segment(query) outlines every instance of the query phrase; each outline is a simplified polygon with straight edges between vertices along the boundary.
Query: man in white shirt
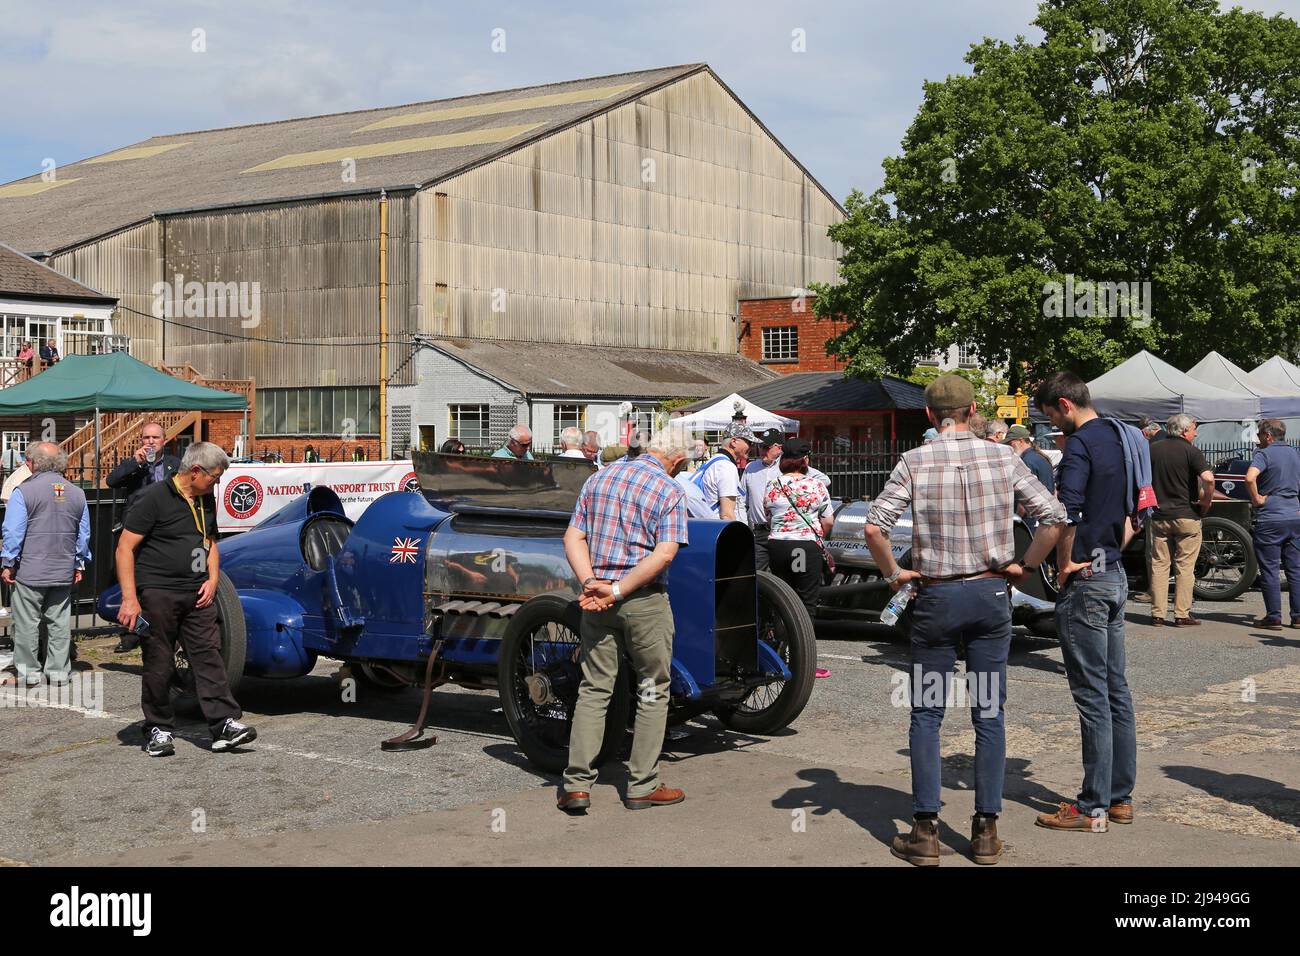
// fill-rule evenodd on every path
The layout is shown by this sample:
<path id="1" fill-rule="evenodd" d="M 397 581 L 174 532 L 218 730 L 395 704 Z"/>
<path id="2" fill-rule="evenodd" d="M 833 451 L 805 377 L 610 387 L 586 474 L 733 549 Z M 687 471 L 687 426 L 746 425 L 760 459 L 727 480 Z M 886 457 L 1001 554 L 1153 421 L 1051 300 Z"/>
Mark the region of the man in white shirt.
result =
<path id="1" fill-rule="evenodd" d="M 738 458 L 748 454 L 750 448 L 756 441 L 746 425 L 733 423 L 725 429 L 718 452 L 682 482 L 688 489 L 687 504 L 691 516 L 726 520 L 745 520 L 745 505 L 739 482 Z"/>
<path id="2" fill-rule="evenodd" d="M 576 458 L 586 460 L 590 460 L 581 448 L 583 441 L 583 434 L 577 427 L 570 426 L 563 429 L 560 434 L 560 442 L 562 450 L 559 457 L 564 458 Z"/>
<path id="3" fill-rule="evenodd" d="M 778 429 L 769 429 L 755 435 L 758 446 L 753 459 L 747 465 L 739 481 L 747 502 L 746 520 L 754 534 L 755 542 L 756 570 L 766 570 L 770 568 L 767 543 L 770 526 L 764 500 L 767 483 L 775 474 L 772 470 L 780 461 L 784 436 Z"/>

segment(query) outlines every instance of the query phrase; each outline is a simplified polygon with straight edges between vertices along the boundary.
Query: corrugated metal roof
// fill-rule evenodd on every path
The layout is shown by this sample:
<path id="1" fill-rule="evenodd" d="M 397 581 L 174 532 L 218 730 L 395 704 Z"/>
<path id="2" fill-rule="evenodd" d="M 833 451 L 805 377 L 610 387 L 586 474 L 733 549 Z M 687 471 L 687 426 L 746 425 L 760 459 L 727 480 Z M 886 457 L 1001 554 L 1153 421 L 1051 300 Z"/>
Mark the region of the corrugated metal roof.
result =
<path id="1" fill-rule="evenodd" d="M 162 136 L 57 168 L 57 180 L 45 184 L 37 174 L 0 188 L 0 239 L 29 253 L 53 252 L 148 219 L 159 211 L 226 206 L 332 194 L 346 190 L 434 183 L 633 99 L 658 86 L 708 68 L 703 64 L 690 64 L 377 109 Z M 342 162 L 355 149 L 355 181 L 344 180 Z M 400 152 L 387 152 L 383 144 L 392 144 Z"/>
<path id="2" fill-rule="evenodd" d="M 6 295 L 29 299 L 46 299 L 60 301 L 92 302 L 112 305 L 118 301 L 74 280 L 69 278 L 5 245 L 0 242 L 0 296 Z"/>
<path id="3" fill-rule="evenodd" d="M 531 396 L 646 398 L 688 397 L 727 394 L 773 378 L 774 373 L 739 355 L 681 351 L 587 346 L 494 340 L 436 339 L 419 336 L 420 341 Z"/>
<path id="4" fill-rule="evenodd" d="M 913 410 L 925 408 L 924 389 L 916 384 L 888 376 L 878 381 L 870 381 L 847 377 L 840 372 L 804 372 L 784 375 L 765 383 L 734 390 L 749 402 L 769 410 L 781 412 L 851 410 Z M 705 408 L 725 392 L 719 390 L 710 399 L 684 407 L 682 411 L 687 413 Z"/>

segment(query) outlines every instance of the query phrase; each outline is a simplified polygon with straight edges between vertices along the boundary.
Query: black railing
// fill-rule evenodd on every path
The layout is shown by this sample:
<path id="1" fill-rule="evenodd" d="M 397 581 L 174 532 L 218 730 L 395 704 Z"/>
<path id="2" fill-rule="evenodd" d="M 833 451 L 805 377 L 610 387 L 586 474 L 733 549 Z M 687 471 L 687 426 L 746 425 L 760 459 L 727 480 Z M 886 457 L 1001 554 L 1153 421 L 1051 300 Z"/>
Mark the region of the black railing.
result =
<path id="1" fill-rule="evenodd" d="M 834 440 L 813 443 L 810 464 L 831 478 L 831 497 L 847 501 L 874 497 L 880 492 L 903 452 L 915 447 L 919 443 L 896 441 L 854 442 Z"/>

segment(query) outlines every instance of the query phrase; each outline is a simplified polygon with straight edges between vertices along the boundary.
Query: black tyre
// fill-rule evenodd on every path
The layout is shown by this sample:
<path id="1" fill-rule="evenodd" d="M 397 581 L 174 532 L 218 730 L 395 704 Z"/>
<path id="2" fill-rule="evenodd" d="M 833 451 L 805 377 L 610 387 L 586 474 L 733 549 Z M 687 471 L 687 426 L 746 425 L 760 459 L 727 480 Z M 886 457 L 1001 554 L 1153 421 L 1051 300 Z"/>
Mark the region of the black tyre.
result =
<path id="1" fill-rule="evenodd" d="M 1249 531 L 1237 522 L 1220 517 L 1208 516 L 1202 520 L 1202 544 L 1195 568 L 1194 599 L 1205 601 L 1227 601 L 1237 598 L 1251 587 L 1257 575 L 1258 568 Z"/>
<path id="2" fill-rule="evenodd" d="M 498 663 L 498 682 L 501 701 L 512 734 L 529 760 L 542 771 L 560 774 L 568 764 L 569 739 L 581 676 L 579 624 L 581 612 L 576 602 L 563 595 L 545 594 L 529 599 L 511 619 L 502 642 Z M 628 724 L 630 697 L 626 682 L 627 666 L 620 660 L 620 673 L 607 711 L 604 741 L 596 761 L 598 765 L 614 757 L 621 747 Z"/>
<path id="3" fill-rule="evenodd" d="M 214 601 L 221 640 L 221 653 L 231 694 L 236 694 L 242 680 L 247 650 L 246 624 L 236 589 L 228 577 L 221 572 Z M 184 651 L 178 640 L 175 652 L 175 670 L 170 690 L 172 706 L 177 713 L 192 715 L 200 714 L 194 678 Z"/>
<path id="4" fill-rule="evenodd" d="M 738 706 L 715 709 L 715 714 L 727 728 L 743 732 L 768 734 L 787 727 L 799 716 L 809 700 L 814 686 L 817 648 L 813 623 L 797 593 L 786 583 L 769 572 L 757 571 L 758 606 L 758 637 L 774 649 L 791 673 L 791 680 L 778 681 L 755 688 Z"/>

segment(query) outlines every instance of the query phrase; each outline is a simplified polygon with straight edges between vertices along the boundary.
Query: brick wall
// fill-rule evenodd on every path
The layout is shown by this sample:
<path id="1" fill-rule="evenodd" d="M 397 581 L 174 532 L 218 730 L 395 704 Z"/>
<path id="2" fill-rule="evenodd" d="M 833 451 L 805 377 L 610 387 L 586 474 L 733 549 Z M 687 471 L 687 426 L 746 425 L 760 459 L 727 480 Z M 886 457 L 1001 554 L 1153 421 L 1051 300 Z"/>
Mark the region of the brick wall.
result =
<path id="1" fill-rule="evenodd" d="M 845 322 L 820 318 L 813 313 L 813 296 L 804 299 L 785 297 L 740 300 L 739 313 L 741 329 L 740 354 L 782 374 L 814 371 L 821 372 L 842 370 L 847 363 L 825 353 L 825 342 L 845 329 Z M 785 327 L 798 327 L 798 361 L 763 361 L 763 328 Z"/>

